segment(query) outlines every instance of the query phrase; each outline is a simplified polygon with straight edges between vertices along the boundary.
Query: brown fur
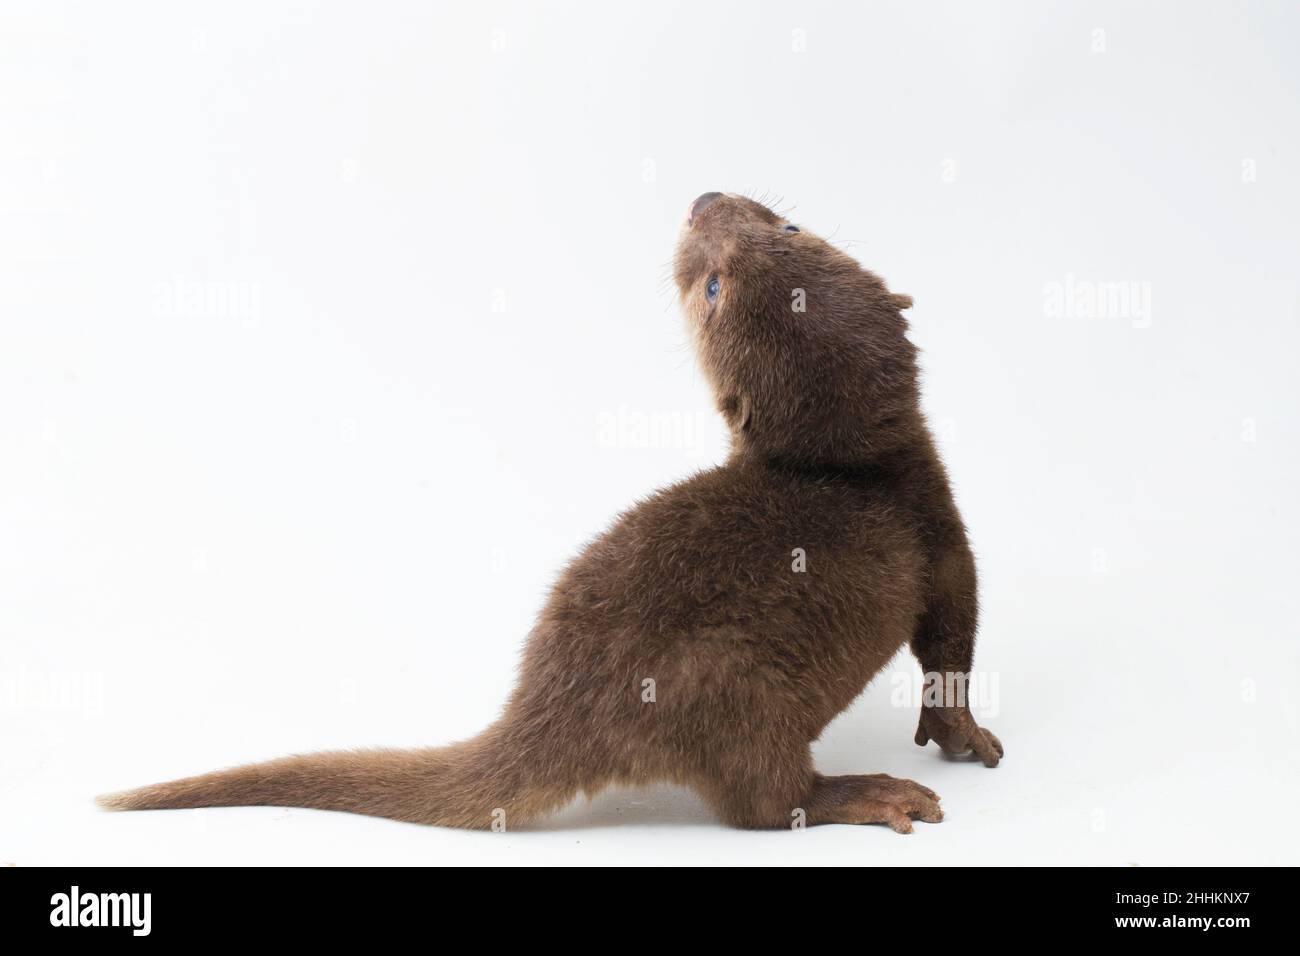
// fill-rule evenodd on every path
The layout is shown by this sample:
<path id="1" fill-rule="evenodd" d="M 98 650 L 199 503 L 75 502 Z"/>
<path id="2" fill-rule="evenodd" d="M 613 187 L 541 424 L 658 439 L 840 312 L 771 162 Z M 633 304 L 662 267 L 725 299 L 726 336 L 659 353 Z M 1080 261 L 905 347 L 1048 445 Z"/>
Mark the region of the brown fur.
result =
<path id="1" fill-rule="evenodd" d="M 698 355 L 734 438 L 728 462 L 662 491 L 625 514 L 571 564 L 554 588 L 528 640 L 517 687 L 498 722 L 468 743 L 426 750 L 349 752 L 292 757 L 111 795 L 100 800 L 113 809 L 282 804 L 350 811 L 443 826 L 488 827 L 497 819 L 512 827 L 615 783 L 673 782 L 697 789 L 729 823 L 746 827 L 785 827 L 801 817 L 809 823 L 884 823 L 906 832 L 912 819 L 941 820 L 936 794 L 914 783 L 881 775 L 824 777 L 814 771 L 809 745 L 904 644 L 910 644 L 926 673 L 969 673 L 977 617 L 975 567 L 949 483 L 919 408 L 916 359 L 900 310 L 911 303 L 839 250 L 747 198 L 707 194 L 697 201 L 679 242 L 674 272 Z M 951 754 L 974 750 L 987 766 L 995 766 L 1003 750 L 995 737 L 977 726 L 967 708 L 950 702 L 923 707 L 916 742 L 934 740 Z M 793 550 L 806 554 L 806 571 L 793 570 Z M 797 288 L 805 294 L 806 312 L 791 308 Z"/>

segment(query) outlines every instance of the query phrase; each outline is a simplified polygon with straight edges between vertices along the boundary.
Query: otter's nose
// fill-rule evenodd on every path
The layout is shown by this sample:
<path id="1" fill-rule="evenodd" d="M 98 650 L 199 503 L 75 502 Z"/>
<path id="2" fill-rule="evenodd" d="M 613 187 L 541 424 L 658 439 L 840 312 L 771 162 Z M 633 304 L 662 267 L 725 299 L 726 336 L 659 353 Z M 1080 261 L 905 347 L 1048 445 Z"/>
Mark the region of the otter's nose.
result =
<path id="1" fill-rule="evenodd" d="M 723 195 L 719 192 L 706 192 L 698 197 L 692 204 L 688 217 L 688 222 L 692 222 L 706 207 L 714 201 Z"/>

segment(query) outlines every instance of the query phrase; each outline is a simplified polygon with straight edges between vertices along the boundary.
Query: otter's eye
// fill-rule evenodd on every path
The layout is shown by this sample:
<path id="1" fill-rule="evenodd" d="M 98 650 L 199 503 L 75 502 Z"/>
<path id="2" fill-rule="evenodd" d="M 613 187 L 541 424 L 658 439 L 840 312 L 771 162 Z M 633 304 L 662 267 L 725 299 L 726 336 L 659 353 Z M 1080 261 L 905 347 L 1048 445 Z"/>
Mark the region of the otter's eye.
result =
<path id="1" fill-rule="evenodd" d="M 720 280 L 716 275 L 710 278 L 706 287 L 706 297 L 709 302 L 714 302 L 720 291 Z"/>
<path id="2" fill-rule="evenodd" d="M 784 232 L 789 233 L 796 233 L 800 232 L 799 228 L 792 224 L 787 224 L 784 228 Z"/>

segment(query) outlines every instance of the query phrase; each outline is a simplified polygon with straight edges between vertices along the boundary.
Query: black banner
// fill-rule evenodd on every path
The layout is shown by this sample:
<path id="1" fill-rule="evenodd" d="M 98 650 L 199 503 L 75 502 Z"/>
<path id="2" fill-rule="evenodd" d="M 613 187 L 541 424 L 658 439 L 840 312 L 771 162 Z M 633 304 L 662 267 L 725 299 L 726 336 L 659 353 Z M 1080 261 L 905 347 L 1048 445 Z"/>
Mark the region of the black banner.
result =
<path id="1" fill-rule="evenodd" d="M 602 900 L 577 872 L 564 877 L 575 897 L 563 904 L 564 884 L 551 879 L 541 885 L 530 875 L 472 871 L 456 875 L 420 869 L 221 869 L 7 868 L 0 872 L 0 917 L 10 940 L 37 934 L 49 942 L 74 934 L 82 944 L 111 940 L 146 946 L 150 940 L 189 942 L 378 939 L 434 918 L 487 927 L 499 925 L 503 916 L 545 908 L 571 928 L 588 920 L 594 925 L 644 909 L 644 918 L 663 919 L 666 909 L 691 911 L 693 919 L 726 918 L 743 932 L 745 921 L 761 922 L 766 907 L 778 908 L 789 916 L 864 916 L 875 928 L 892 919 L 904 933 L 954 919 L 951 929 L 979 934 L 984 914 L 995 913 L 997 939 L 1038 938 L 1046 930 L 1066 939 L 1131 937 L 1176 943 L 1196 938 L 1230 944 L 1257 930 L 1281 932 L 1289 925 L 1282 912 L 1291 899 L 1291 869 L 859 869 L 852 874 L 793 872 L 764 877 L 755 890 L 743 876 L 733 876 L 722 895 L 699 894 L 688 879 L 656 872 L 626 876 Z M 734 908 L 744 898 L 764 903 L 758 910 Z"/>

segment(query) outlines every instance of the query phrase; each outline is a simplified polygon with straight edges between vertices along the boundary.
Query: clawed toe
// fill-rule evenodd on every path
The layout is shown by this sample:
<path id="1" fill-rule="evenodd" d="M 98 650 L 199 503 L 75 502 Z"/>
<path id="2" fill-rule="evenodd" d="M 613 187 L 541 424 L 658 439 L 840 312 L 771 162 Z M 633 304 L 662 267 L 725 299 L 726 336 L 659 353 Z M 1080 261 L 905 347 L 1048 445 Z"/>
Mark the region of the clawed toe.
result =
<path id="1" fill-rule="evenodd" d="M 901 799 L 895 802 L 871 802 L 864 807 L 862 823 L 885 823 L 896 832 L 907 834 L 913 831 L 912 820 L 918 820 L 928 823 L 940 823 L 943 819 L 943 813 L 937 802 L 919 795 L 910 799 Z"/>

